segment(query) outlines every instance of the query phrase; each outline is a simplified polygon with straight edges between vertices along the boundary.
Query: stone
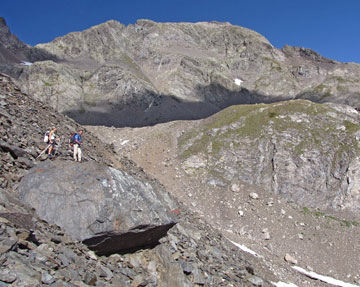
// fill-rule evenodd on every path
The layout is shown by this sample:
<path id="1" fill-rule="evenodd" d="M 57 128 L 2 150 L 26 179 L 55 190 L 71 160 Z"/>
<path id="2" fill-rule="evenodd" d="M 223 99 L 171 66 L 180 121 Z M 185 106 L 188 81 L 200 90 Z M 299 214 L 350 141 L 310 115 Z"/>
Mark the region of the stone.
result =
<path id="1" fill-rule="evenodd" d="M 95 286 L 97 281 L 97 278 L 95 274 L 94 273 L 86 272 L 84 279 L 84 283 L 91 286 Z"/>
<path id="2" fill-rule="evenodd" d="M 241 190 L 239 185 L 237 184 L 232 184 L 231 187 L 231 191 L 236 192 L 240 192 L 240 190 Z"/>
<path id="3" fill-rule="evenodd" d="M 17 240 L 9 238 L 7 238 L 5 239 L 0 241 L 0 255 L 5 253 L 9 251 L 14 249 L 17 245 Z"/>
<path id="4" fill-rule="evenodd" d="M 194 276 L 193 281 L 193 283 L 200 285 L 204 285 L 206 282 L 205 278 L 199 269 L 196 269 L 192 272 Z"/>
<path id="5" fill-rule="evenodd" d="M 0 149 L 1 149 L 5 152 L 9 152 L 14 159 L 16 159 L 23 156 L 25 153 L 25 151 L 18 147 L 14 145 L 11 145 L 5 142 L 1 139 L 0 140 Z"/>
<path id="6" fill-rule="evenodd" d="M 254 285 L 255 286 L 263 286 L 264 282 L 265 281 L 261 278 L 257 276 L 253 276 L 255 275 L 251 276 L 249 279 L 248 277 L 248 281 Z"/>
<path id="7" fill-rule="evenodd" d="M 263 239 L 266 240 L 270 240 L 271 238 L 271 236 L 269 232 L 264 232 L 263 235 Z"/>
<path id="8" fill-rule="evenodd" d="M 133 287 L 145 286 L 148 284 L 146 284 L 144 279 L 143 276 L 139 275 L 135 276 L 135 277 L 130 286 Z"/>
<path id="9" fill-rule="evenodd" d="M 110 269 L 104 266 L 100 265 L 98 265 L 97 268 L 100 277 L 104 277 L 105 279 L 105 280 L 109 281 L 113 278 L 113 274 Z"/>
<path id="10" fill-rule="evenodd" d="M 16 273 L 12 272 L 8 270 L 0 269 L 0 281 L 11 284 L 12 283 L 17 279 Z"/>
<path id="11" fill-rule="evenodd" d="M 293 264 L 297 264 L 298 262 L 296 259 L 289 254 L 286 254 L 284 258 L 286 262 Z"/>
<path id="12" fill-rule="evenodd" d="M 189 275 L 193 272 L 194 268 L 192 264 L 183 260 L 179 260 L 179 262 L 183 270 L 184 274 Z"/>
<path id="13" fill-rule="evenodd" d="M 47 272 L 43 272 L 41 278 L 41 282 L 45 284 L 51 284 L 55 282 L 55 278 L 48 273 Z"/>
<path id="14" fill-rule="evenodd" d="M 89 257 L 90 258 L 93 260 L 97 261 L 98 258 L 97 258 L 96 254 L 92 251 L 88 251 L 87 254 Z"/>
<path id="15" fill-rule="evenodd" d="M 259 197 L 257 193 L 253 192 L 251 193 L 249 194 L 251 195 L 249 195 L 251 199 L 258 199 Z"/>
<path id="16" fill-rule="evenodd" d="M 176 209 L 176 204 L 167 193 L 156 190 L 149 183 L 141 181 L 121 171 L 91 162 L 84 163 L 80 165 L 74 162 L 46 161 L 33 168 L 22 180 L 19 186 L 20 198 L 35 209 L 38 216 L 47 221 L 60 226 L 76 240 L 81 240 L 99 255 L 115 253 L 121 250 L 128 250 L 154 244 L 176 223 L 176 215 L 170 211 Z M 54 187 L 49 192 L 48 185 L 49 184 Z M 46 206 L 41 202 L 47 202 Z"/>
<path id="17" fill-rule="evenodd" d="M 160 276 L 159 287 L 182 287 L 187 286 L 183 271 L 179 263 L 175 262 L 168 265 L 168 269 L 165 269 L 165 271 L 160 273 Z"/>

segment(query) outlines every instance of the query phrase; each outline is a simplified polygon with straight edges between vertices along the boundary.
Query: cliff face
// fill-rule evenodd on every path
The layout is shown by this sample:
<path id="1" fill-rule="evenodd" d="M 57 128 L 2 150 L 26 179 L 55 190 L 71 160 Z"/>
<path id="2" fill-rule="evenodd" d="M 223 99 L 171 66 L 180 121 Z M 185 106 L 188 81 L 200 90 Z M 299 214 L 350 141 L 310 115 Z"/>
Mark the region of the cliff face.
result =
<path id="1" fill-rule="evenodd" d="M 298 100 L 271 104 L 237 106 L 231 107 L 219 113 L 207 120 L 200 126 L 187 131 L 178 139 L 179 156 L 182 160 L 182 166 L 186 173 L 206 183 L 210 186 L 222 187 L 231 186 L 232 182 L 241 181 L 258 185 L 266 190 L 282 196 L 303 206 L 324 209 L 329 207 L 338 208 L 349 208 L 357 212 L 360 201 L 358 186 L 359 148 L 358 141 L 360 134 L 358 120 L 358 113 L 350 107 L 333 104 L 320 105 L 307 101 Z"/>
<path id="2" fill-rule="evenodd" d="M 23 90 L 50 104 L 58 110 L 66 113 L 82 123 L 121 126 L 141 126 L 178 119 L 196 119 L 206 117 L 223 108 L 233 104 L 249 104 L 263 102 L 272 102 L 284 99 L 304 98 L 319 102 L 328 101 L 359 106 L 360 74 L 360 65 L 339 63 L 323 57 L 312 50 L 286 46 L 281 50 L 275 48 L 261 35 L 248 29 L 226 23 L 157 23 L 146 20 L 139 20 L 136 24 L 125 26 L 116 21 L 110 21 L 81 32 L 71 33 L 46 44 L 38 45 L 34 47 L 58 59 L 53 61 L 39 61 L 30 66 L 14 68 L 6 71 L 16 76 Z"/>

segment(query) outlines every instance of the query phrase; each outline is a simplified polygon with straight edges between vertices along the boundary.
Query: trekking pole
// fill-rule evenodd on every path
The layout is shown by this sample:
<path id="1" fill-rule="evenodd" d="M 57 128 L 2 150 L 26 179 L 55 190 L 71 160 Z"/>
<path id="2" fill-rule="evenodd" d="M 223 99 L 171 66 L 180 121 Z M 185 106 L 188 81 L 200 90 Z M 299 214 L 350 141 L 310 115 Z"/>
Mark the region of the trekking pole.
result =
<path id="1" fill-rule="evenodd" d="M 52 145 L 50 144 L 35 158 L 37 159 L 43 154 L 44 154 L 47 149 Z"/>
<path id="2" fill-rule="evenodd" d="M 55 149 L 54 154 L 55 156 L 57 152 L 58 154 L 58 150 L 60 146 L 61 142 L 61 139 L 60 141 L 59 139 L 58 144 L 56 144 L 56 148 Z"/>

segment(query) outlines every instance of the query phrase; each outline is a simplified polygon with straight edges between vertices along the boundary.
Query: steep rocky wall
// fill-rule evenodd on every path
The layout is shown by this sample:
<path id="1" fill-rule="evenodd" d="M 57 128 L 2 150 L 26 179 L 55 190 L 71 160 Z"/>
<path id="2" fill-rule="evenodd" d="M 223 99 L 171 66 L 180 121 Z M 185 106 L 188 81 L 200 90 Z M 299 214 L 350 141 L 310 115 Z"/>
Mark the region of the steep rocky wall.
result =
<path id="1" fill-rule="evenodd" d="M 312 103 L 308 101 L 296 100 L 268 105 L 237 106 L 231 107 L 206 120 L 196 128 L 191 129 L 180 136 L 178 141 L 179 155 L 182 160 L 182 167 L 190 176 L 199 178 L 210 185 L 222 187 L 230 185 L 234 180 L 238 180 L 261 186 L 267 190 L 281 195 L 302 205 L 320 208 L 332 207 L 341 208 L 347 207 L 357 212 L 360 203 L 358 184 L 357 169 L 359 162 L 359 117 L 357 112 L 350 107 L 332 104 L 322 105 Z"/>

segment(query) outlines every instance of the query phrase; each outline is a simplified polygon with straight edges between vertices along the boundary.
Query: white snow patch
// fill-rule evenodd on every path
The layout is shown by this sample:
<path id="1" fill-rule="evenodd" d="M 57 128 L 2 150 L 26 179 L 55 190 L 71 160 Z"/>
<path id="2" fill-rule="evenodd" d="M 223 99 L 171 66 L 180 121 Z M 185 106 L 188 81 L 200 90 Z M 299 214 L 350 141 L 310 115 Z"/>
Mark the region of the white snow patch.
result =
<path id="1" fill-rule="evenodd" d="M 20 65 L 29 66 L 30 66 L 34 63 L 24 61 L 20 63 L 22 64 Z"/>
<path id="2" fill-rule="evenodd" d="M 277 287 L 296 287 L 298 286 L 292 283 L 288 283 L 280 282 L 280 281 L 276 283 L 275 282 L 271 282 L 271 284 Z"/>
<path id="3" fill-rule="evenodd" d="M 293 266 L 292 268 L 301 273 L 311 278 L 319 280 L 324 282 L 330 284 L 337 286 L 344 287 L 358 287 L 358 285 L 355 285 L 348 283 L 326 276 L 320 275 L 314 272 L 309 272 L 302 268 L 297 266 Z"/>
<path id="4" fill-rule="evenodd" d="M 121 145 L 124 145 L 130 141 L 128 140 L 123 140 L 125 141 L 121 142 Z"/>
<path id="5" fill-rule="evenodd" d="M 235 78 L 237 79 L 234 79 L 234 83 L 239 86 L 241 86 L 241 85 L 243 81 L 244 80 L 239 79 Z"/>
<path id="6" fill-rule="evenodd" d="M 262 256 L 257 254 L 256 252 L 250 249 L 243 245 L 237 243 L 228 239 L 232 244 L 244 251 L 251 254 L 252 255 L 256 257 L 262 258 Z"/>

